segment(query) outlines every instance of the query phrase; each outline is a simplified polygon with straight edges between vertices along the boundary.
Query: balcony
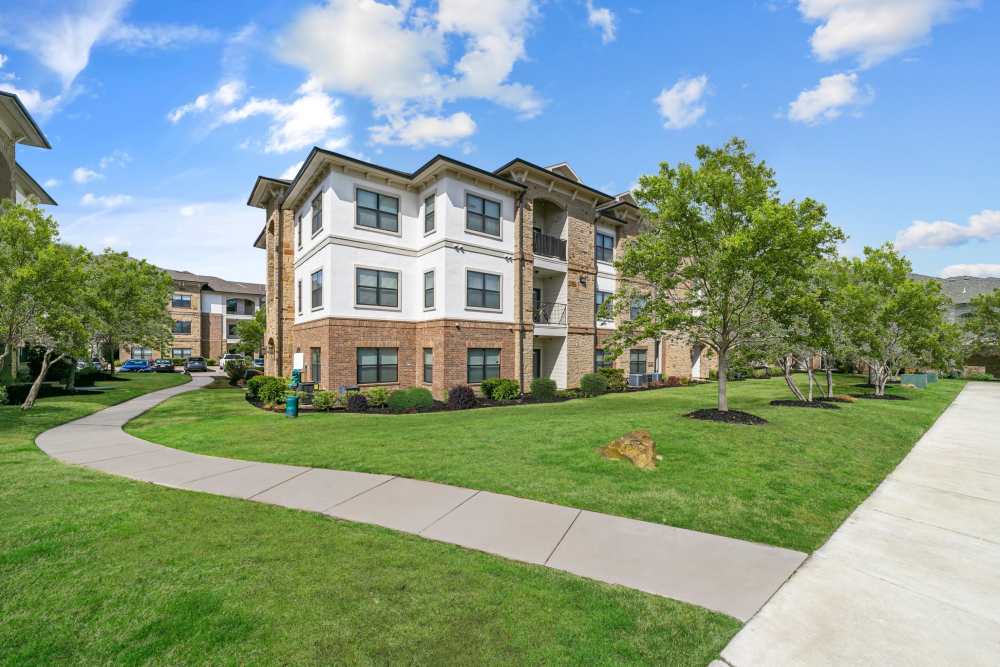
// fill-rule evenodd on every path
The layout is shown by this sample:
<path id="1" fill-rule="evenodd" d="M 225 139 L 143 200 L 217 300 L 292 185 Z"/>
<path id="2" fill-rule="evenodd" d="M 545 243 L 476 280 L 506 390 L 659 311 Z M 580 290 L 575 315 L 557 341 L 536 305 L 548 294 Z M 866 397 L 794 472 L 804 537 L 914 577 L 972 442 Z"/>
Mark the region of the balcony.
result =
<path id="1" fill-rule="evenodd" d="M 566 304 L 561 303 L 541 302 L 536 302 L 533 306 L 533 321 L 535 324 L 556 326 L 566 326 Z"/>
<path id="2" fill-rule="evenodd" d="M 565 261 L 566 259 L 566 241 L 558 237 L 547 235 L 537 231 L 533 233 L 533 252 L 538 255 L 559 259 Z"/>

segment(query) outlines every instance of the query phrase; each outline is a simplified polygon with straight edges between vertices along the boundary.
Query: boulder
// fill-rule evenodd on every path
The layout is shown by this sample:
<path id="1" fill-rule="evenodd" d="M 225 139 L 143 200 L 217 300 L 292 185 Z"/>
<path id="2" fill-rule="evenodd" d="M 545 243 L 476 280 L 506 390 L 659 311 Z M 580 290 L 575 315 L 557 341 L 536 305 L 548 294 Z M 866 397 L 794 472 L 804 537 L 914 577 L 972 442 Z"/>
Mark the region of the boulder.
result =
<path id="1" fill-rule="evenodd" d="M 649 432 L 645 430 L 636 430 L 620 437 L 598 450 L 605 458 L 615 460 L 627 460 L 633 463 L 636 467 L 648 470 L 656 468 L 656 461 L 663 459 L 657 455 L 655 444 Z"/>

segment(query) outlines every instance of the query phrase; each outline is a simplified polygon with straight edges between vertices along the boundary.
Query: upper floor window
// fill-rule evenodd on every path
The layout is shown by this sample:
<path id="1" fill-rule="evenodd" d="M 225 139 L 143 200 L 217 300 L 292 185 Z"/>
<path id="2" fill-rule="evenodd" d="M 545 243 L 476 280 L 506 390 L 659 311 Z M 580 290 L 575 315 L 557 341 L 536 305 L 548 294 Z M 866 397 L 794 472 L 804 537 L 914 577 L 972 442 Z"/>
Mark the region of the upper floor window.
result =
<path id="1" fill-rule="evenodd" d="M 424 223 L 424 232 L 427 233 L 433 232 L 435 228 L 435 195 L 430 195 L 425 200 Z"/>
<path id="2" fill-rule="evenodd" d="M 320 193 L 312 200 L 312 211 L 311 215 L 312 221 L 311 228 L 311 232 L 314 237 L 323 227 L 322 214 L 322 193 Z"/>
<path id="3" fill-rule="evenodd" d="M 473 308 L 500 309 L 501 305 L 500 291 L 501 275 L 472 271 L 467 271 L 467 307 Z"/>
<path id="4" fill-rule="evenodd" d="M 644 297 L 635 297 L 630 304 L 630 319 L 634 320 L 638 318 L 645 307 L 647 303 L 647 299 Z"/>
<path id="5" fill-rule="evenodd" d="M 302 217 L 303 216 L 299 215 L 296 222 L 296 228 L 297 248 L 301 249 L 303 245 L 302 234 Z"/>
<path id="6" fill-rule="evenodd" d="M 434 271 L 429 271 L 424 273 L 424 309 L 431 309 L 435 307 Z"/>
<path id="7" fill-rule="evenodd" d="M 398 232 L 399 227 L 398 216 L 399 202 L 398 198 L 361 189 L 357 189 L 357 225 L 374 229 L 392 232 Z"/>
<path id="8" fill-rule="evenodd" d="M 233 298 L 229 298 L 226 302 L 226 312 L 229 314 L 233 314 L 237 313 L 237 309 L 238 305 L 237 299 Z"/>
<path id="9" fill-rule="evenodd" d="M 192 299 L 190 294 L 179 294 L 175 293 L 172 297 L 171 302 L 172 307 L 179 308 L 191 308 Z"/>
<path id="10" fill-rule="evenodd" d="M 173 334 L 190 334 L 192 329 L 191 328 L 191 320 L 175 320 L 173 323 Z"/>
<path id="11" fill-rule="evenodd" d="M 613 262 L 614 254 L 615 239 L 613 235 L 606 234 L 601 232 L 596 233 L 595 253 L 597 261 L 608 263 Z"/>
<path id="12" fill-rule="evenodd" d="M 237 327 L 238 323 L 234 322 L 228 322 L 227 325 L 227 338 L 231 339 L 239 337 Z"/>
<path id="13" fill-rule="evenodd" d="M 611 296 L 611 293 L 603 291 L 597 290 L 595 293 L 595 316 L 599 316 L 601 307 Z"/>
<path id="14" fill-rule="evenodd" d="M 323 303 L 323 271 L 319 270 L 311 274 L 311 307 L 314 309 L 322 307 Z"/>
<path id="15" fill-rule="evenodd" d="M 397 272 L 358 268 L 356 272 L 356 305 L 394 308 L 398 307 L 399 276 Z"/>
<path id="16" fill-rule="evenodd" d="M 471 194 L 466 194 L 466 229 L 472 231 L 499 237 L 501 233 L 500 217 L 501 207 L 500 203 Z"/>
<path id="17" fill-rule="evenodd" d="M 297 295 L 298 313 L 301 314 L 303 310 L 302 284 L 301 278 L 297 283 Z"/>

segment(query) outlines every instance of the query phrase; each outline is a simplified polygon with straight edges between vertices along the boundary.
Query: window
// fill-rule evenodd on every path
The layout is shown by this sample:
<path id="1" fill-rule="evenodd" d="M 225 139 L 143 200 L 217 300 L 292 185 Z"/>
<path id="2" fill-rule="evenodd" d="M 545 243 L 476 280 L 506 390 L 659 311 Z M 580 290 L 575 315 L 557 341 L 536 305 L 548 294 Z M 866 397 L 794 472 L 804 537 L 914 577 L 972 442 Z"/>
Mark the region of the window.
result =
<path id="1" fill-rule="evenodd" d="M 233 314 L 237 313 L 238 307 L 238 303 L 237 299 L 233 298 L 229 298 L 226 302 L 226 312 L 229 314 Z"/>
<path id="2" fill-rule="evenodd" d="M 173 325 L 173 334 L 184 334 L 191 335 L 191 320 L 174 320 Z"/>
<path id="3" fill-rule="evenodd" d="M 357 348 L 357 384 L 386 383 L 397 383 L 398 371 L 398 348 Z"/>
<path id="4" fill-rule="evenodd" d="M 467 271 L 467 307 L 473 308 L 500 309 L 500 282 L 501 278 L 499 275 L 473 271 Z"/>
<path id="5" fill-rule="evenodd" d="M 239 337 L 238 333 L 237 328 L 238 323 L 233 322 L 231 323 L 227 323 L 227 338 L 231 339 Z"/>
<path id="6" fill-rule="evenodd" d="M 358 268 L 356 272 L 356 305 L 392 308 L 398 307 L 399 274 L 395 272 Z"/>
<path id="7" fill-rule="evenodd" d="M 501 235 L 500 214 L 501 204 L 472 194 L 466 194 L 466 229 L 472 231 L 498 237 Z"/>
<path id="8" fill-rule="evenodd" d="M 637 297 L 631 302 L 630 309 L 630 319 L 634 320 L 637 319 L 646 305 L 647 301 L 646 297 Z"/>
<path id="9" fill-rule="evenodd" d="M 425 233 L 429 233 L 435 230 L 435 195 L 430 195 L 425 200 L 424 229 Z"/>
<path id="10" fill-rule="evenodd" d="M 423 348 L 423 382 L 427 384 L 431 384 L 433 380 L 433 348 Z"/>
<path id="11" fill-rule="evenodd" d="M 601 307 L 604 302 L 608 300 L 611 295 L 611 293 L 598 290 L 595 293 L 595 316 L 598 316 Z M 608 315 L 610 318 L 610 313 Z"/>
<path id="12" fill-rule="evenodd" d="M 152 359 L 152 352 L 151 348 L 146 347 L 136 346 L 131 349 L 131 358 L 135 359 L 150 360 Z"/>
<path id="13" fill-rule="evenodd" d="M 597 261 L 608 263 L 613 262 L 614 256 L 614 250 L 615 240 L 614 236 L 605 233 L 597 232 L 596 236 L 595 253 Z"/>
<path id="14" fill-rule="evenodd" d="M 297 298 L 298 312 L 300 315 L 303 311 L 302 285 L 302 281 L 301 279 L 297 281 Z"/>
<path id="15" fill-rule="evenodd" d="M 361 189 L 357 189 L 357 225 L 369 228 L 392 232 L 398 232 L 398 198 Z"/>
<path id="16" fill-rule="evenodd" d="M 311 307 L 314 309 L 321 308 L 323 304 L 323 271 L 319 270 L 311 274 Z"/>
<path id="17" fill-rule="evenodd" d="M 321 348 L 310 348 L 310 380 L 314 383 L 318 384 L 321 380 L 321 369 L 320 365 L 321 357 Z"/>
<path id="18" fill-rule="evenodd" d="M 595 368 L 599 369 L 602 368 L 609 368 L 613 367 L 612 360 L 607 357 L 603 349 L 595 349 Z"/>
<path id="19" fill-rule="evenodd" d="M 297 245 L 300 250 L 303 246 L 302 235 L 302 217 L 303 216 L 299 215 L 296 221 L 296 229 Z"/>
<path id="20" fill-rule="evenodd" d="M 185 294 L 178 294 L 174 293 L 172 297 L 171 303 L 172 307 L 179 308 L 191 308 L 191 295 Z"/>
<path id="21" fill-rule="evenodd" d="M 175 348 L 177 347 L 171 349 L 171 357 L 175 359 L 187 359 L 191 357 L 192 352 L 192 348 Z"/>
<path id="22" fill-rule="evenodd" d="M 429 271 L 424 273 L 424 309 L 431 309 L 435 307 L 434 271 Z"/>
<path id="23" fill-rule="evenodd" d="M 634 349 L 630 351 L 630 357 L 629 374 L 646 374 L 646 357 L 647 351 L 644 349 Z"/>
<path id="24" fill-rule="evenodd" d="M 477 384 L 488 378 L 496 378 L 500 376 L 500 350 L 489 348 L 470 348 L 467 352 L 467 382 L 470 384 Z"/>
<path id="25" fill-rule="evenodd" d="M 312 219 L 311 232 L 314 237 L 321 230 L 323 225 L 322 218 L 322 193 L 320 193 L 312 200 Z"/>

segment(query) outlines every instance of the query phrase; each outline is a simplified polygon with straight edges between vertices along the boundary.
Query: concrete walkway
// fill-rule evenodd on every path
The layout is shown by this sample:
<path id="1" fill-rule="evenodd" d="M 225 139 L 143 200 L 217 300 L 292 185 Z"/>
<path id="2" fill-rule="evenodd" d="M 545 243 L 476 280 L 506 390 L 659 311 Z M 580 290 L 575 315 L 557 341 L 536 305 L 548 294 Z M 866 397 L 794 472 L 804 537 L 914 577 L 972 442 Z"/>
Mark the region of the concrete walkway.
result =
<path id="1" fill-rule="evenodd" d="M 1000 383 L 970 383 L 891 475 L 879 487 L 737 635 L 721 656 L 734 667 L 758 665 L 992 665 L 1000 664 Z"/>
<path id="2" fill-rule="evenodd" d="M 751 617 L 807 557 L 800 552 L 487 492 L 389 476 L 253 462 L 191 454 L 147 442 L 122 432 L 123 424 L 173 395 L 200 388 L 212 379 L 202 376 L 185 385 L 151 393 L 45 432 L 36 439 L 40 449 L 61 461 L 160 485 L 246 499 L 326 514 L 339 519 L 375 524 L 445 542 L 699 605 L 744 620 Z"/>

